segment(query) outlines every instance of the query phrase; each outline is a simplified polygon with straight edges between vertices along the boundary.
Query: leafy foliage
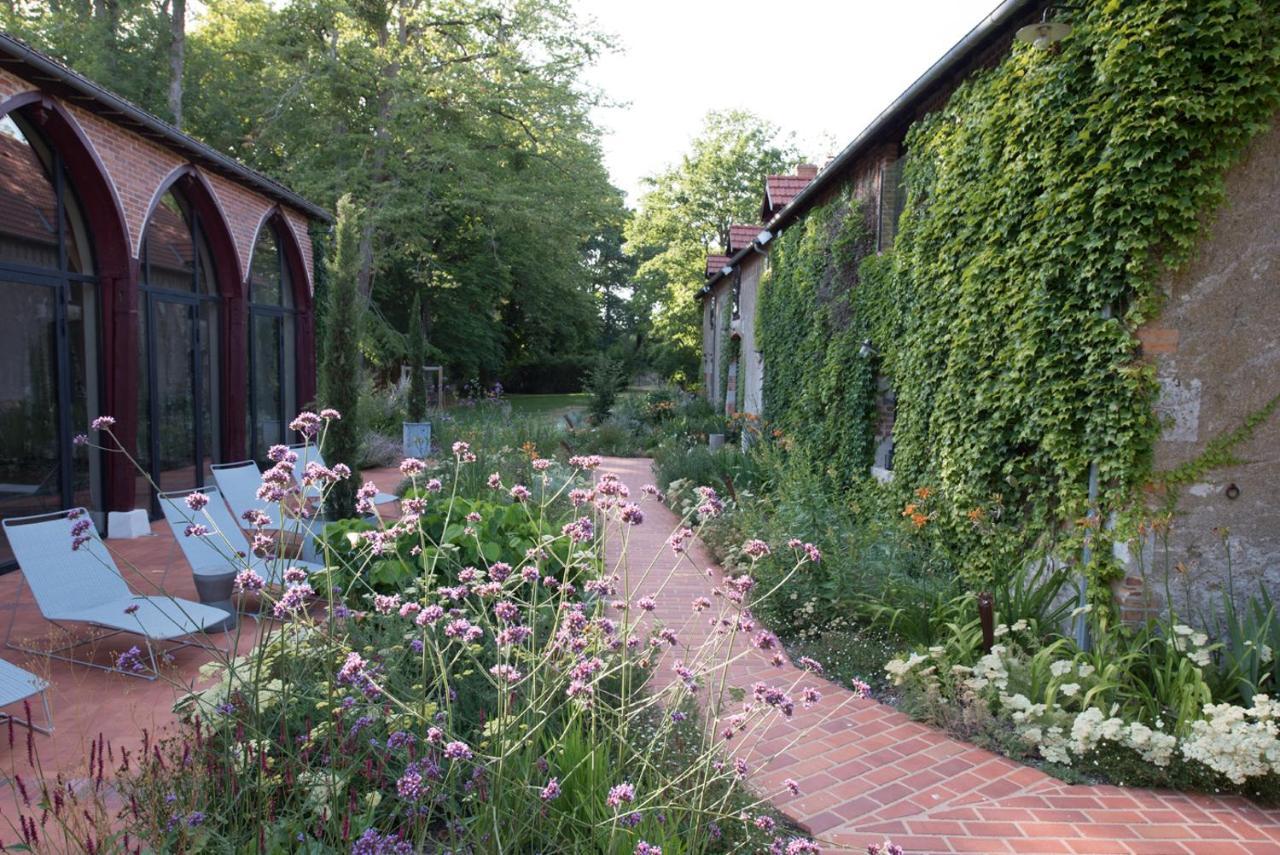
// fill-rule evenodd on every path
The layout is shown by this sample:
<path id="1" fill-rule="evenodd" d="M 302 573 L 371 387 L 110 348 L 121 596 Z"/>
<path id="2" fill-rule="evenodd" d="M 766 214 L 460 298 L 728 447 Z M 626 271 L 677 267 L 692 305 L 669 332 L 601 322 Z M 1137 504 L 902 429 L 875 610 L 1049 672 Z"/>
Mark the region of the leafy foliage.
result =
<path id="1" fill-rule="evenodd" d="M 728 246 L 729 225 L 758 221 L 764 176 L 782 171 L 797 158 L 793 144 L 781 138 L 778 128 L 746 111 L 712 112 L 706 116 L 703 128 L 679 163 L 649 178 L 637 213 L 626 228 L 627 251 L 637 259 L 635 309 L 650 309 L 655 363 L 664 373 L 685 380 L 696 379 L 701 327 L 696 295 L 703 282 L 706 255 Z"/>
<path id="2" fill-rule="evenodd" d="M 870 235 L 861 203 L 848 197 L 815 211 L 803 223 L 780 236 L 770 256 L 770 268 L 762 284 L 757 313 L 758 342 L 765 359 L 764 394 L 766 418 L 785 433 L 801 463 L 820 473 L 825 488 L 839 492 L 848 488 L 861 478 L 870 464 L 874 423 L 874 365 L 859 353 L 867 322 L 852 306 L 858 295 L 858 263 L 870 250 Z"/>
<path id="3" fill-rule="evenodd" d="M 1154 283 L 1159 270 L 1185 261 L 1209 211 L 1222 199 L 1224 172 L 1280 106 L 1280 20 L 1273 3 L 1230 0 L 1123 3 L 1094 1 L 1072 13 L 1073 34 L 1054 52 L 1018 45 L 1006 60 L 962 84 L 943 107 L 914 125 L 907 137 L 907 202 L 893 251 L 861 263 L 856 283 L 847 280 L 849 320 L 831 325 L 833 299 L 818 285 L 844 269 L 825 225 L 842 216 L 838 206 L 815 212 L 774 249 L 774 273 L 763 286 L 759 322 L 766 363 L 766 404 L 804 451 L 837 441 L 830 424 L 811 436 L 802 431 L 836 409 L 806 391 L 828 364 L 840 367 L 851 343 L 838 334 L 864 325 L 897 392 L 894 470 L 901 495 L 922 484 L 937 488 L 931 527 L 971 581 L 991 579 L 1039 539 L 1086 515 L 1089 464 L 1098 463 L 1103 510 L 1124 509 L 1147 478 L 1158 425 L 1151 406 L 1155 386 L 1149 369 L 1135 360 L 1134 328 L 1158 309 Z M 1088 571 L 1099 586 L 1116 571 L 1101 558 Z M 845 381 L 860 401 L 868 379 L 853 369 Z M 841 414 L 840 422 L 857 433 L 856 406 Z"/>
<path id="4" fill-rule="evenodd" d="M 327 304 L 325 314 L 327 332 L 320 370 L 320 397 L 324 406 L 337 410 L 343 418 L 331 422 L 325 436 L 326 462 L 331 465 L 343 463 L 356 472 L 360 459 L 360 417 L 359 408 L 362 367 L 358 345 L 364 306 L 357 289 L 357 249 L 360 212 L 348 196 L 339 200 L 334 253 L 329 265 Z M 332 517 L 343 518 L 355 515 L 356 483 L 349 479 L 339 483 L 328 493 L 326 510 Z"/>
<path id="5" fill-rule="evenodd" d="M 604 353 L 600 353 L 587 379 L 586 390 L 589 394 L 588 413 L 592 424 L 599 425 L 607 419 L 613 409 L 619 393 L 625 387 L 626 379 L 622 373 L 621 366 Z"/>

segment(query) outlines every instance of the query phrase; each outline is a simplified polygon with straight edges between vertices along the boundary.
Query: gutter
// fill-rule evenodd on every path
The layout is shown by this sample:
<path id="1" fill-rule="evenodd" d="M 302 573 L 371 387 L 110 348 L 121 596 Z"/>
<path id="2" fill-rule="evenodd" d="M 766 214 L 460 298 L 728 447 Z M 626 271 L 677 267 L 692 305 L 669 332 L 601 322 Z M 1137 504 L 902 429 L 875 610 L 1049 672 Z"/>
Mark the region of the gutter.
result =
<path id="1" fill-rule="evenodd" d="M 314 219 L 333 223 L 333 217 L 329 212 L 235 159 L 188 135 L 168 123 L 97 84 L 8 34 L 0 32 L 0 65 L 22 64 L 36 73 L 33 82 L 38 86 L 51 82 L 60 84 L 73 92 L 73 100 L 91 103 L 86 107 L 111 122 L 141 129 L 143 136 L 156 140 L 194 160 L 200 161 L 214 170 L 253 188 L 278 201 L 303 211 Z"/>
<path id="2" fill-rule="evenodd" d="M 944 85 L 974 54 L 988 46 L 996 38 L 1004 34 L 1012 41 L 1014 25 L 1030 11 L 1048 5 L 1042 0 L 1004 0 L 932 65 L 832 159 L 765 227 L 776 238 L 786 226 L 802 216 L 833 185 L 839 181 L 844 170 L 855 163 L 886 131 L 910 118 L 915 109 L 940 85 Z M 757 243 L 753 243 L 731 256 L 727 266 L 736 268 L 751 252 Z M 725 274 L 717 271 L 696 294 L 699 299 L 706 295 Z"/>

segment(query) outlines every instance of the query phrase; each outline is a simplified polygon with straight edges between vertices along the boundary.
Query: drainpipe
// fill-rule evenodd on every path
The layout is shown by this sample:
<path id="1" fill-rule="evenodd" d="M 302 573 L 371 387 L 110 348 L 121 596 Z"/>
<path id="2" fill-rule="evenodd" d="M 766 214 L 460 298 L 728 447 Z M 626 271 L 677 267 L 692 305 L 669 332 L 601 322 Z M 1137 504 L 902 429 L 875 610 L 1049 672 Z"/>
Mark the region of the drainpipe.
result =
<path id="1" fill-rule="evenodd" d="M 1078 612 L 1075 622 L 1075 638 L 1077 645 L 1081 650 L 1088 651 L 1091 647 L 1091 641 L 1086 614 L 1083 609 L 1087 606 L 1087 576 L 1084 571 L 1092 559 L 1092 533 L 1086 533 L 1081 555 L 1082 569 L 1078 589 Z M 1098 465 L 1095 459 L 1090 465 L 1088 480 L 1088 495 L 1091 517 L 1095 512 L 1094 506 L 1098 495 Z"/>

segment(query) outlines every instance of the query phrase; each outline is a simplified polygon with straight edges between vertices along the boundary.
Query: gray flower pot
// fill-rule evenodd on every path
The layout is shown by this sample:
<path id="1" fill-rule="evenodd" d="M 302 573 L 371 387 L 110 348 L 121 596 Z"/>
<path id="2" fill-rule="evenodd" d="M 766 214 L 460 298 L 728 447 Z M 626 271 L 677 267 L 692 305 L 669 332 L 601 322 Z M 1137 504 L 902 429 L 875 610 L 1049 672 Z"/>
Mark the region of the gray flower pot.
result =
<path id="1" fill-rule="evenodd" d="M 404 422 L 402 426 L 403 432 L 403 452 L 406 457 L 424 459 L 429 455 L 431 446 L 431 422 Z"/>

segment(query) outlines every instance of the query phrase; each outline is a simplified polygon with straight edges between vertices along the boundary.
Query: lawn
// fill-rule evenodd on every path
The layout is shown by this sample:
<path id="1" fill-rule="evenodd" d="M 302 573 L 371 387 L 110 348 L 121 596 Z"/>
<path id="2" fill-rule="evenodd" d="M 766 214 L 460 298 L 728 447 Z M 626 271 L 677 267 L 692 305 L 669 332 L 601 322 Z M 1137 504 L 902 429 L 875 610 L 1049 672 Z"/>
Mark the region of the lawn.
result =
<path id="1" fill-rule="evenodd" d="M 589 397 L 587 393 L 569 393 L 565 394 L 517 394 L 504 396 L 510 404 L 513 416 L 542 417 L 563 424 L 563 415 L 570 413 L 580 413 L 585 410 Z"/>

